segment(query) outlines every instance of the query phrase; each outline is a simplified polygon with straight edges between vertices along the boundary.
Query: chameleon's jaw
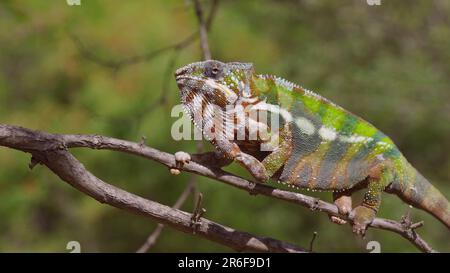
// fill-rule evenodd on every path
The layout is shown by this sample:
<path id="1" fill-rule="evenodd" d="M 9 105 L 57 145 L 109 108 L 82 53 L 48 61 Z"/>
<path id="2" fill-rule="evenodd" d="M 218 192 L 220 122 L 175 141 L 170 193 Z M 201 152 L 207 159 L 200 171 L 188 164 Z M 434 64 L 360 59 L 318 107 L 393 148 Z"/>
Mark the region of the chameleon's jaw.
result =
<path id="1" fill-rule="evenodd" d="M 187 80 L 185 76 L 181 75 L 180 76 L 176 76 L 176 82 L 180 90 L 185 86 L 185 84 L 186 80 Z"/>

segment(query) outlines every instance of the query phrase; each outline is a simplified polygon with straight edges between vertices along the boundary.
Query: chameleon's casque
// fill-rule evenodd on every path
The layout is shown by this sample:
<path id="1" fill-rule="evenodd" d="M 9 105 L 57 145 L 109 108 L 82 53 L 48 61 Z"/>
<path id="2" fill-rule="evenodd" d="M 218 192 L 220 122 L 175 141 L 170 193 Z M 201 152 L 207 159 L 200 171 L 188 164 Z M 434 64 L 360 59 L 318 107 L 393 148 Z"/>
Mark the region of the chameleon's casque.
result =
<path id="1" fill-rule="evenodd" d="M 450 205 L 446 198 L 410 165 L 389 137 L 384 134 L 369 123 L 320 96 L 295 84 L 274 76 L 256 74 L 251 63 L 225 63 L 212 60 L 203 62 L 193 63 L 179 69 L 174 73 L 181 93 L 181 99 L 186 111 L 206 138 L 214 144 L 222 156 L 240 162 L 260 183 L 272 178 L 280 182 L 296 187 L 314 190 L 331 190 L 337 206 L 342 214 L 352 213 L 354 232 L 363 234 L 367 226 L 373 219 L 380 206 L 382 192 L 387 191 L 396 194 L 407 203 L 429 212 L 450 228 Z M 367 188 L 362 204 L 352 210 L 351 195 L 354 191 Z M 276 127 L 270 122 L 256 117 L 273 114 L 281 116 L 281 123 Z M 225 133 L 227 124 L 237 124 L 231 138 L 216 137 L 221 133 Z M 246 138 L 236 138 L 238 129 L 243 127 Z M 251 133 L 257 131 L 256 139 L 247 138 Z M 343 222 L 335 218 L 335 222 Z"/>

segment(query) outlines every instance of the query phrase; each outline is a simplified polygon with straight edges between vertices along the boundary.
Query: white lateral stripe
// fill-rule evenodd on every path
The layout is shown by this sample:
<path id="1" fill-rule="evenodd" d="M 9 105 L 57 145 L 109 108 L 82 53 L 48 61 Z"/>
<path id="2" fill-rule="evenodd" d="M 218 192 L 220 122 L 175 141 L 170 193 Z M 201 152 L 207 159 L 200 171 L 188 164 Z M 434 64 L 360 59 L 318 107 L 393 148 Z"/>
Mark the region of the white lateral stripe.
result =
<path id="1" fill-rule="evenodd" d="M 337 132 L 332 128 L 327 128 L 329 127 L 322 126 L 319 130 L 319 134 L 322 139 L 327 141 L 331 141 L 335 140 L 337 136 Z"/>
<path id="2" fill-rule="evenodd" d="M 314 124 L 309 120 L 308 119 L 303 117 L 300 117 L 296 119 L 295 122 L 299 129 L 304 133 L 308 135 L 312 135 L 314 134 L 316 129 L 315 128 Z"/>
<path id="3" fill-rule="evenodd" d="M 286 110 L 281 108 L 280 106 L 263 102 L 260 102 L 252 107 L 251 110 L 261 110 L 279 114 L 284 119 L 286 123 L 291 122 L 293 119 L 291 113 L 290 113 Z"/>
<path id="4" fill-rule="evenodd" d="M 351 143 L 358 143 L 371 141 L 372 139 L 371 137 L 367 137 L 358 135 L 344 136 L 345 135 L 339 137 L 339 138 L 342 142 Z"/>

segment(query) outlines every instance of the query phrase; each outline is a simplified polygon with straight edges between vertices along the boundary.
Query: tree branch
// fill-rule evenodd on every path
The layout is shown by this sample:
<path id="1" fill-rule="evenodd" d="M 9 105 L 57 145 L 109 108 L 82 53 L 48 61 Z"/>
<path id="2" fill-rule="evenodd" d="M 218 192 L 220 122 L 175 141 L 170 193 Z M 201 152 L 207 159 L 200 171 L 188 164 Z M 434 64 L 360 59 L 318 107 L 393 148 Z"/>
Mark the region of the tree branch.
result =
<path id="1" fill-rule="evenodd" d="M 186 233 L 192 233 L 191 219 L 192 214 L 160 204 L 133 194 L 106 183 L 93 175 L 71 154 L 66 149 L 70 147 L 81 147 L 100 148 L 104 145 L 102 136 L 60 135 L 45 133 L 14 126 L 0 125 L 0 145 L 30 153 L 33 157 L 33 161 L 45 165 L 64 181 L 100 202 L 147 217 Z M 252 235 L 246 232 L 242 232 L 203 218 L 196 225 L 195 234 L 201 237 L 229 247 L 239 251 L 264 252 L 306 252 L 306 250 L 291 244 L 270 238 Z M 126 149 L 127 143 L 119 140 L 109 147 L 117 146 L 114 150 Z M 144 145 L 134 143 L 132 150 Z"/>
<path id="2" fill-rule="evenodd" d="M 203 9 L 201 5 L 199 0 L 193 0 L 194 4 L 195 11 L 199 26 L 200 43 L 202 51 L 203 59 L 206 60 L 210 60 L 211 58 L 211 52 L 209 48 L 207 33 L 208 32 L 206 24 L 204 18 L 203 13 Z M 212 4 L 213 6 L 217 5 L 218 1 L 214 0 Z"/>
<path id="3" fill-rule="evenodd" d="M 0 146 L 4 146 L 30 153 L 57 174 L 65 181 L 98 200 L 120 208 L 131 210 L 151 217 L 161 222 L 183 231 L 188 232 L 187 224 L 184 220 L 190 221 L 188 214 L 156 203 L 155 207 L 163 206 L 163 215 L 154 212 L 151 205 L 155 203 L 123 191 L 105 183 L 92 175 L 66 151 L 61 149 L 80 147 L 95 149 L 104 149 L 118 151 L 140 156 L 160 163 L 170 168 L 177 168 L 174 156 L 150 147 L 138 143 L 96 135 L 64 135 L 44 133 L 14 126 L 0 125 Z M 352 219 L 345 215 L 340 215 L 335 205 L 299 193 L 282 190 L 263 184 L 252 182 L 214 167 L 204 165 L 191 161 L 183 166 L 182 170 L 208 177 L 246 191 L 252 194 L 260 194 L 297 204 L 315 211 L 319 211 L 351 221 Z M 270 247 L 257 247 L 253 243 L 250 247 L 246 244 L 230 245 L 230 240 L 234 242 L 230 233 L 236 232 L 218 232 L 228 239 L 224 239 L 216 233 L 209 237 L 207 225 L 211 225 L 215 227 L 214 231 L 231 229 L 203 219 L 198 231 L 200 236 L 229 246 L 235 249 L 254 249 L 272 251 L 294 249 L 292 245 L 284 247 L 285 243 L 269 241 Z M 416 232 L 411 226 L 405 226 L 398 222 L 388 219 L 376 218 L 369 226 L 397 233 L 406 239 L 423 252 L 435 252 Z M 246 233 L 237 237 L 244 238 L 249 244 L 251 235 Z M 72 170 L 73 166 L 83 169 L 78 172 L 69 172 L 70 176 L 66 176 L 68 171 Z M 178 225 L 176 219 L 182 219 Z M 297 248 L 295 250 L 304 251 L 304 249 Z M 121 202 L 130 200 L 134 202 Z M 264 239 L 258 238 L 259 242 Z M 59 156 L 55 158 L 55 154 Z"/>

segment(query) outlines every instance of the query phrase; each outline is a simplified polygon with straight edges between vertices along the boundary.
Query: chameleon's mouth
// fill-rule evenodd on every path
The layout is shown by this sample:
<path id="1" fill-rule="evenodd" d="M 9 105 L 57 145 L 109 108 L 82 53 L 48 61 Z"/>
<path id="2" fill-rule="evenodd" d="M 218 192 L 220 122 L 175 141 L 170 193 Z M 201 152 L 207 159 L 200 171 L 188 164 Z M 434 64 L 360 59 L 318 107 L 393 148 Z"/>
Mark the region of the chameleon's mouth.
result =
<path id="1" fill-rule="evenodd" d="M 175 76 L 176 82 L 180 90 L 182 91 L 186 88 L 191 89 L 195 88 L 196 85 L 199 80 L 198 78 L 192 77 L 188 75 L 182 74 Z"/>
<path id="2" fill-rule="evenodd" d="M 186 78 L 185 76 L 181 75 L 177 76 L 175 78 L 178 85 L 182 84 L 185 80 Z"/>
<path id="3" fill-rule="evenodd" d="M 181 88 L 182 88 L 191 77 L 189 75 L 189 68 L 187 65 L 176 70 L 174 74 L 177 85 Z"/>
<path id="4" fill-rule="evenodd" d="M 176 79 L 177 78 L 180 76 L 184 75 L 186 73 L 187 69 L 186 67 L 182 67 L 182 68 L 177 69 L 174 74 Z"/>
<path id="5" fill-rule="evenodd" d="M 185 72 L 186 74 L 186 70 L 183 66 L 183 68 L 177 69 L 174 74 L 175 78 L 177 82 L 183 78 L 184 78 Z"/>

